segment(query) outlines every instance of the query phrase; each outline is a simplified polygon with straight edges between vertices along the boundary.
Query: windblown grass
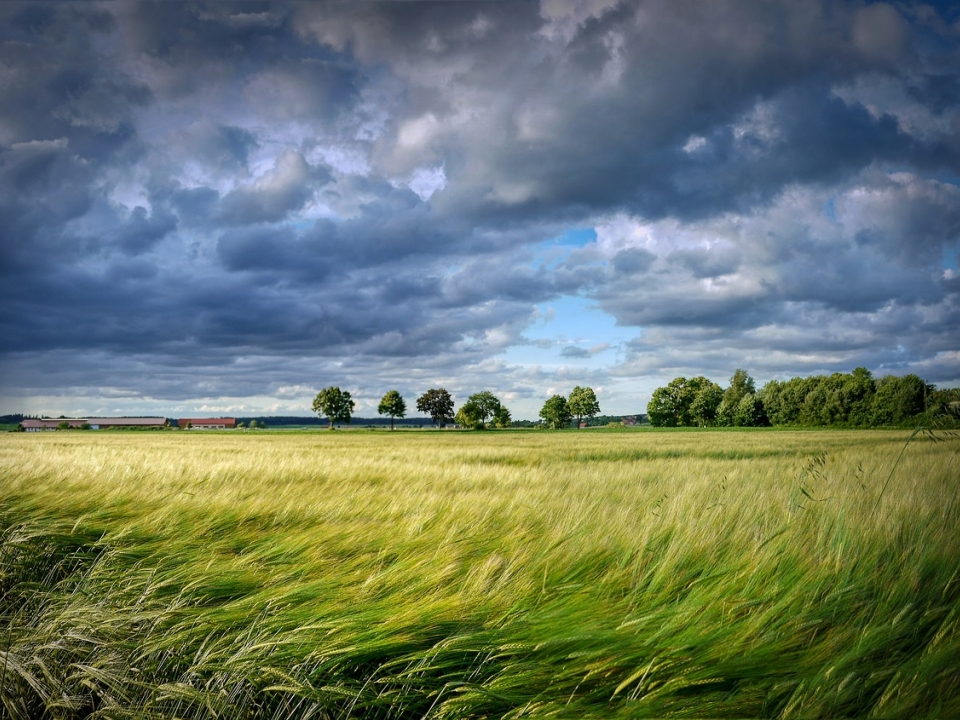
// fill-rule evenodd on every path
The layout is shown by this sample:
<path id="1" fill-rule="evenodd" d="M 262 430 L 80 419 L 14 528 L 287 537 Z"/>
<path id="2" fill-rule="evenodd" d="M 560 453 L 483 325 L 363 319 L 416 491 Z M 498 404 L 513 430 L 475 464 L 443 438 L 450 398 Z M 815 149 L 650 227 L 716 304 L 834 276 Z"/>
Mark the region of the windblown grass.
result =
<path id="1" fill-rule="evenodd" d="M 180 434 L 0 436 L 0 717 L 310 717 L 327 718 L 604 717 L 960 717 L 960 501 L 957 494 L 960 442 L 914 438 L 894 468 L 909 433 L 898 432 L 695 432 Z"/>

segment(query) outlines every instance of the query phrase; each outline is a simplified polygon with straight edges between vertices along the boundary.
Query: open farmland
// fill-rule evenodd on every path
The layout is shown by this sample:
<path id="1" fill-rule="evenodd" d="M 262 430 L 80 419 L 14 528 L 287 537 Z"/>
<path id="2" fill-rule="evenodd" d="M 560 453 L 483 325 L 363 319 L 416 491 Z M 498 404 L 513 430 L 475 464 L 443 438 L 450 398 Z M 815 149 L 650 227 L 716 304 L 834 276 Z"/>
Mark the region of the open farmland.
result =
<path id="1" fill-rule="evenodd" d="M 437 718 L 494 717 L 960 717 L 960 442 L 892 431 L 359 432 L 54 434 L 0 436 L 0 689 L 3 717 L 200 717 Z"/>

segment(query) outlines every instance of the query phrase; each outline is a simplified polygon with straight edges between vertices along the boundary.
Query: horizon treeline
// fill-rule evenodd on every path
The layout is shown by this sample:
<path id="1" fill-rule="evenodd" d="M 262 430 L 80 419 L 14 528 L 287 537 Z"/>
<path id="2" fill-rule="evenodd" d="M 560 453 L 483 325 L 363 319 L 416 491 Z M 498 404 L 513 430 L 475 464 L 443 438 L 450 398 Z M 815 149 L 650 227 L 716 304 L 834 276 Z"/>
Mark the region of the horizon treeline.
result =
<path id="1" fill-rule="evenodd" d="M 758 390 L 752 377 L 744 369 L 737 369 L 725 389 L 704 376 L 689 378 L 680 376 L 654 391 L 646 409 L 647 420 L 655 427 L 759 427 L 768 426 L 869 428 L 918 426 L 960 427 L 960 388 L 939 388 L 915 374 L 874 378 L 870 370 L 859 366 L 850 373 L 837 373 L 770 381 Z M 285 421 L 304 425 L 323 424 L 317 416 L 252 416 L 239 418 L 237 422 L 254 419 L 265 428 L 267 419 L 282 426 Z M 362 418 L 368 424 L 424 425 L 426 418 L 409 418 L 399 415 L 394 418 Z M 598 406 L 582 418 L 587 424 L 604 424 L 621 416 L 594 416 L 600 411 Z M 501 426 L 540 426 L 545 420 L 506 420 Z M 0 417 L 0 423 L 18 423 L 32 415 L 16 413 Z"/>
<path id="2" fill-rule="evenodd" d="M 720 426 L 743 427 L 782 426 L 811 427 L 895 427 L 925 425 L 957 427 L 960 423 L 960 388 L 939 389 L 916 375 L 874 377 L 868 369 L 859 367 L 849 373 L 795 377 L 789 380 L 771 380 L 757 391 L 753 378 L 744 370 L 737 368 L 726 390 L 702 375 L 689 379 L 682 376 L 655 390 L 647 408 L 650 423 L 657 427 L 695 427 Z"/>

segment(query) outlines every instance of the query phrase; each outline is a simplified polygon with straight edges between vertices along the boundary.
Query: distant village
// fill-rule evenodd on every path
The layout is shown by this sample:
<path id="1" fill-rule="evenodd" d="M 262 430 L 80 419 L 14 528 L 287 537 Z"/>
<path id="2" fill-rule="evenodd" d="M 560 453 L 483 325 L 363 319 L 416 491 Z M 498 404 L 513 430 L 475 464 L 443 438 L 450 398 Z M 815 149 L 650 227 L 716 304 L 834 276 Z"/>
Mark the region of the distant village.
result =
<path id="1" fill-rule="evenodd" d="M 80 429 L 89 430 L 112 429 L 159 429 L 171 427 L 171 420 L 164 417 L 111 417 L 109 418 L 24 418 L 20 423 L 25 432 L 38 432 L 62 429 Z M 237 427 L 237 420 L 233 418 L 180 418 L 175 421 L 178 428 L 197 430 L 214 430 L 233 429 Z"/>

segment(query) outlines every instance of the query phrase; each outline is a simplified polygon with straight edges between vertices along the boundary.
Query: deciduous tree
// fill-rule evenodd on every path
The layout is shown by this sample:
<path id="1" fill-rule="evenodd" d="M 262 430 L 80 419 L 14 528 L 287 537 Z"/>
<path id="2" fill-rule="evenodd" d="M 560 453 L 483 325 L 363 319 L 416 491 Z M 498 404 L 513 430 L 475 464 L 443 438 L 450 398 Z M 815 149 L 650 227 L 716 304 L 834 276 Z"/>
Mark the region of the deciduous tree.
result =
<path id="1" fill-rule="evenodd" d="M 589 387 L 576 386 L 571 392 L 568 401 L 569 409 L 572 415 L 576 417 L 578 428 L 584 417 L 589 418 L 599 414 L 600 406 L 593 389 Z"/>
<path id="2" fill-rule="evenodd" d="M 561 395 L 552 395 L 545 403 L 538 415 L 553 429 L 561 429 L 569 423 L 573 416 L 571 412 L 566 398 Z"/>
<path id="3" fill-rule="evenodd" d="M 478 405 L 469 399 L 461 407 L 457 412 L 454 419 L 455 423 L 462 428 L 469 429 L 481 429 L 483 425 Z"/>
<path id="4" fill-rule="evenodd" d="M 510 411 L 504 406 L 502 404 L 494 414 L 492 420 L 492 424 L 499 429 L 506 429 L 510 426 L 512 419 Z"/>
<path id="5" fill-rule="evenodd" d="M 676 427 L 679 423 L 679 418 L 681 406 L 681 391 L 686 382 L 686 378 L 681 377 L 673 379 L 668 385 L 655 388 L 647 407 L 647 414 L 651 424 L 655 427 Z"/>
<path id="6" fill-rule="evenodd" d="M 702 427 L 715 424 L 718 409 L 723 397 L 723 391 L 721 387 L 704 376 L 696 376 L 689 381 L 683 395 L 684 412 L 681 417 L 682 423 Z"/>
<path id="7" fill-rule="evenodd" d="M 722 400 L 717 410 L 717 418 L 720 425 L 732 426 L 736 425 L 736 417 L 738 406 L 745 395 L 755 394 L 755 383 L 748 373 L 742 369 L 737 369 L 731 379 L 729 387 L 724 391 Z"/>
<path id="8" fill-rule="evenodd" d="M 484 428 L 487 419 L 494 416 L 502 406 L 498 398 L 489 391 L 481 391 L 470 396 L 466 403 L 471 406 L 470 412 L 479 418 L 481 428 Z"/>
<path id="9" fill-rule="evenodd" d="M 442 388 L 436 388 L 427 391 L 417 399 L 417 410 L 422 413 L 429 414 L 434 422 L 438 427 L 442 427 L 444 423 L 453 418 L 453 400 L 449 392 Z"/>
<path id="10" fill-rule="evenodd" d="M 394 430 L 394 418 L 398 417 L 402 418 L 405 417 L 406 409 L 405 402 L 403 398 L 397 390 L 390 390 L 382 398 L 378 406 L 378 414 L 383 415 L 388 415 L 390 418 L 390 429 Z"/>
<path id="11" fill-rule="evenodd" d="M 326 415 L 329 419 L 329 428 L 333 431 L 335 422 L 344 422 L 349 423 L 356 403 L 352 399 L 350 393 L 335 386 L 330 386 L 318 392 L 312 403 L 312 410 L 322 417 Z"/>
<path id="12" fill-rule="evenodd" d="M 807 390 L 807 383 L 805 378 L 796 377 L 786 381 L 771 380 L 759 392 L 770 422 L 774 425 L 792 425 L 799 424 L 801 420 L 801 413 Z"/>
<path id="13" fill-rule="evenodd" d="M 689 380 L 682 376 L 672 380 L 668 385 L 655 390 L 647 409 L 651 424 L 661 427 L 694 426 L 704 427 L 715 423 L 723 392 L 719 385 L 703 376 L 697 376 Z"/>
<path id="14" fill-rule="evenodd" d="M 923 413 L 926 408 L 926 397 L 929 391 L 932 395 L 933 388 L 928 387 L 923 379 L 912 373 L 901 377 L 889 376 L 881 378 L 877 383 L 877 390 L 873 398 L 872 417 L 874 425 L 902 425 Z"/>
<path id="15" fill-rule="evenodd" d="M 734 425 L 741 427 L 755 427 L 769 425 L 762 401 L 759 395 L 755 393 L 748 393 L 742 397 L 736 409 L 734 416 Z"/>

